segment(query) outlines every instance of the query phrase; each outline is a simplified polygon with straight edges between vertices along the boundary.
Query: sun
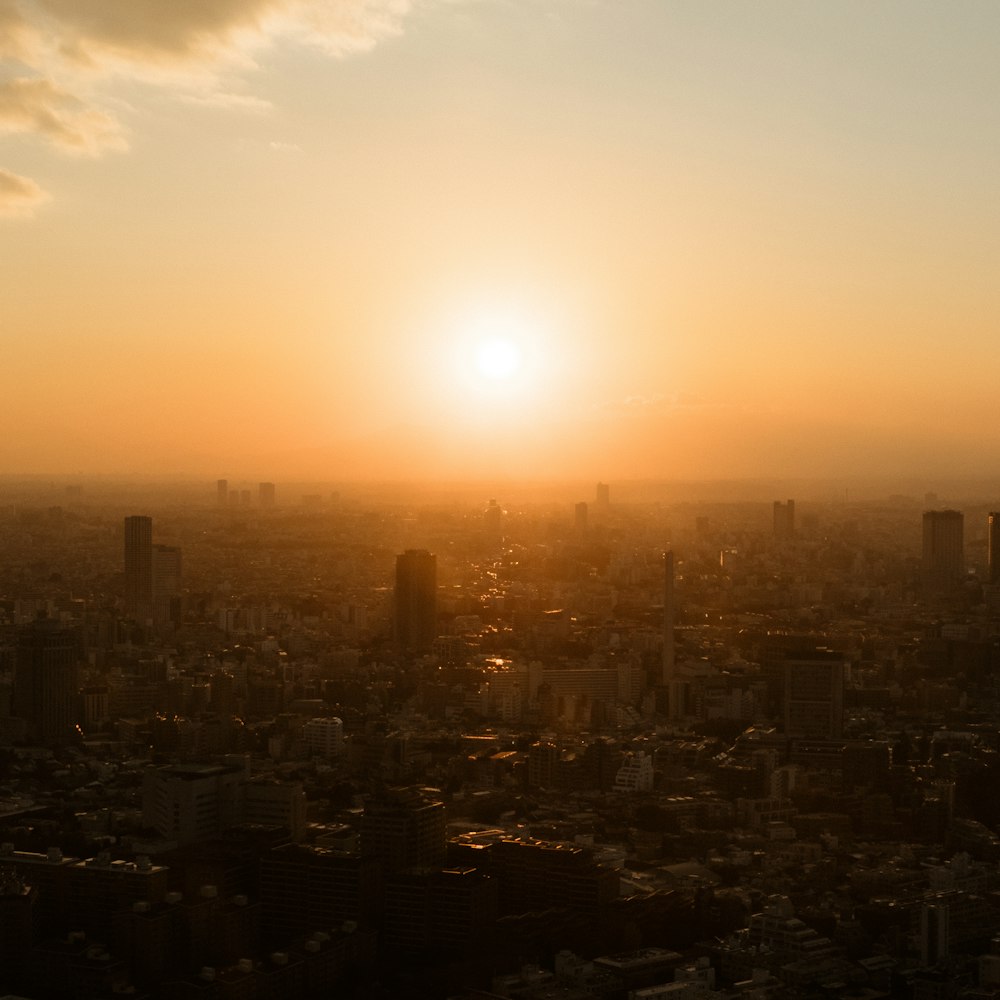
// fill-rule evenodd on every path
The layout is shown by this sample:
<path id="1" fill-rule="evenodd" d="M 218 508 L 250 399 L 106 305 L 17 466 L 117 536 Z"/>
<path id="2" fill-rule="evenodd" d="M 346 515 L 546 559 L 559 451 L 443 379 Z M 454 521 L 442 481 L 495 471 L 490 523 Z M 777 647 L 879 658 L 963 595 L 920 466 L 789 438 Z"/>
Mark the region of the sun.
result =
<path id="1" fill-rule="evenodd" d="M 511 338 L 499 334 L 482 340 L 477 344 L 474 355 L 474 365 L 477 372 L 486 378 L 498 382 L 504 382 L 515 377 L 521 369 L 523 361 L 523 353 L 519 344 Z"/>

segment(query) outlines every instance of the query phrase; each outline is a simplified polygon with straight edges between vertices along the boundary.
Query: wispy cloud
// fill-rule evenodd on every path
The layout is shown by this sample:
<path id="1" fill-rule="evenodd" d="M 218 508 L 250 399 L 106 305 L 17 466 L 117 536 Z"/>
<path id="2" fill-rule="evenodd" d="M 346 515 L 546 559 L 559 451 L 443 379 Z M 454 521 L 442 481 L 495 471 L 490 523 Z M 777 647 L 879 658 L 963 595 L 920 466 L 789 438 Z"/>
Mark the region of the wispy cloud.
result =
<path id="1" fill-rule="evenodd" d="M 263 112 L 270 109 L 269 102 L 243 90 L 255 67 L 255 55 L 280 42 L 309 46 L 336 57 L 369 50 L 381 40 L 400 33 L 406 16 L 420 0 L 0 0 L 0 132 L 35 135 L 64 152 L 93 155 L 125 147 L 124 128 L 109 108 L 107 83 L 122 78 L 170 88 L 170 93 L 193 104 L 229 110 Z"/>
<path id="2" fill-rule="evenodd" d="M 20 176 L 0 168 L 0 215 L 11 216 L 23 216 L 30 215 L 36 207 L 49 199 L 48 194 L 33 180 Z"/>
<path id="3" fill-rule="evenodd" d="M 254 113 L 265 113 L 270 111 L 274 108 L 271 102 L 253 95 L 223 92 L 219 91 L 205 94 L 185 94 L 181 96 L 185 102 L 201 106 L 229 111 L 233 110 Z"/>
<path id="4" fill-rule="evenodd" d="M 32 133 L 44 138 L 63 151 L 87 155 L 97 155 L 105 149 L 121 149 L 124 145 L 120 125 L 114 118 L 63 89 L 49 79 L 21 77 L 0 83 L 0 131 L 11 133 Z"/>

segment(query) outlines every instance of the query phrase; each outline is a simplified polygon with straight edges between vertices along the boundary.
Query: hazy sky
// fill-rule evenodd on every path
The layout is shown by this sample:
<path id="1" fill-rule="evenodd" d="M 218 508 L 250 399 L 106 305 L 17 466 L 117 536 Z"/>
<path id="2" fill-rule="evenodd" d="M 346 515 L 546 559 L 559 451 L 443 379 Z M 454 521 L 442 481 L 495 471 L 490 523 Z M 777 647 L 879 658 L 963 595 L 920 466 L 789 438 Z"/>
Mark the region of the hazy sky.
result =
<path id="1" fill-rule="evenodd" d="M 713 477 L 993 471 L 1000 453 L 995 403 L 1000 365 L 1000 3 L 990 2 L 654 0 L 0 0 L 0 468 L 5 472 L 179 472 L 213 475 L 354 477 Z"/>

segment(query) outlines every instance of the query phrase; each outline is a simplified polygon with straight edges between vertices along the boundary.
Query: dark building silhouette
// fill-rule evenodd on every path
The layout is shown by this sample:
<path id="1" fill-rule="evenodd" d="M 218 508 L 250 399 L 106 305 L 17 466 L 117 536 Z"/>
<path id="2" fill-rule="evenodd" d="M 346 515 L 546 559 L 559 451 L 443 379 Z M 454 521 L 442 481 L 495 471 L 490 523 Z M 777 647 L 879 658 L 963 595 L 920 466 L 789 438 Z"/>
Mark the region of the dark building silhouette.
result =
<path id="1" fill-rule="evenodd" d="M 391 877 L 386 885 L 383 932 L 387 946 L 393 953 L 408 956 L 424 955 L 429 951 L 465 954 L 476 953 L 488 942 L 498 911 L 496 881 L 475 868 L 454 867 L 430 871 L 411 871 Z"/>
<path id="2" fill-rule="evenodd" d="M 152 520 L 149 516 L 126 516 L 124 523 L 125 609 L 128 616 L 139 621 L 146 621 L 152 617 L 153 603 L 153 565 Z"/>
<path id="3" fill-rule="evenodd" d="M 441 868 L 446 860 L 446 822 L 443 802 L 427 799 L 418 788 L 397 788 L 386 790 L 366 802 L 361 827 L 361 851 L 363 856 L 375 858 L 381 862 L 386 873 L 415 868 Z"/>
<path id="4" fill-rule="evenodd" d="M 21 874 L 11 867 L 4 868 L 0 863 L 0 989 L 9 990 L 23 987 L 23 974 L 25 958 L 36 942 L 39 927 L 38 906 L 38 888 L 26 884 Z"/>
<path id="5" fill-rule="evenodd" d="M 931 587 L 947 586 L 961 581 L 965 574 L 964 551 L 964 515 L 956 510 L 926 511 L 923 515 L 923 534 L 921 571 L 924 584 Z"/>
<path id="6" fill-rule="evenodd" d="M 258 486 L 258 502 L 261 507 L 270 508 L 275 506 L 276 492 L 275 484 L 272 482 L 261 482 Z"/>
<path id="7" fill-rule="evenodd" d="M 843 732 L 845 666 L 845 655 L 836 651 L 818 649 L 804 656 L 792 654 L 785 660 L 784 705 L 784 726 L 786 735 L 811 739 L 828 740 L 840 738 Z"/>
<path id="8" fill-rule="evenodd" d="M 394 627 L 396 640 L 402 648 L 420 651 L 429 649 L 437 633 L 437 605 L 436 556 L 424 550 L 408 550 L 397 557 L 394 599 Z"/>
<path id="9" fill-rule="evenodd" d="M 216 484 L 217 496 L 217 506 L 224 507 L 228 506 L 229 500 L 229 491 L 228 480 L 224 479 L 219 479 Z"/>
<path id="10" fill-rule="evenodd" d="M 1000 513 L 992 512 L 988 514 L 988 582 L 992 584 L 1000 583 Z"/>
<path id="11" fill-rule="evenodd" d="M 579 502 L 575 504 L 574 513 L 574 526 L 577 532 L 583 532 L 587 530 L 588 524 L 588 506 L 586 502 Z"/>
<path id="12" fill-rule="evenodd" d="M 610 488 L 608 484 L 600 482 L 596 484 L 595 501 L 597 509 L 602 512 L 606 511 L 610 505 Z"/>
<path id="13" fill-rule="evenodd" d="M 16 716 L 26 721 L 28 736 L 43 743 L 60 743 L 74 739 L 80 715 L 79 668 L 82 658 L 82 641 L 78 630 L 63 627 L 59 622 L 45 617 L 18 630 L 15 658 L 13 705 Z"/>
<path id="14" fill-rule="evenodd" d="M 795 501 L 790 499 L 785 502 L 774 501 L 773 508 L 773 531 L 775 539 L 783 541 L 791 539 L 795 532 Z"/>
<path id="15" fill-rule="evenodd" d="M 260 870 L 260 896 L 265 916 L 264 927 L 266 940 L 271 945 L 282 946 L 296 936 L 340 924 L 347 920 L 358 921 L 367 925 L 373 920 L 379 889 L 378 861 L 321 847 L 288 844 L 275 848 L 262 858 Z"/>

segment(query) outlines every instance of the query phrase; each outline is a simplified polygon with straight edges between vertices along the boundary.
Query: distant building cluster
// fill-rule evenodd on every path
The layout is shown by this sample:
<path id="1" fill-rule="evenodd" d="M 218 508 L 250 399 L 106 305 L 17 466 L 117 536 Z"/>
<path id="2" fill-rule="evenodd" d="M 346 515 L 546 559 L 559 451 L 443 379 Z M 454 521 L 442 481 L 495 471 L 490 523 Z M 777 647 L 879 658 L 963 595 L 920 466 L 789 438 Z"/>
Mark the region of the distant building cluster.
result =
<path id="1" fill-rule="evenodd" d="M 985 999 L 1000 990 L 1000 763 L 1000 541 L 998 501 L 919 499 L 672 502 L 599 482 L 589 499 L 366 497 L 307 485 L 300 501 L 278 505 L 275 484 L 221 481 L 184 494 L 132 486 L 124 498 L 29 484 L 0 511 L 0 994 L 64 1000 L 385 996 L 719 1000 Z"/>

